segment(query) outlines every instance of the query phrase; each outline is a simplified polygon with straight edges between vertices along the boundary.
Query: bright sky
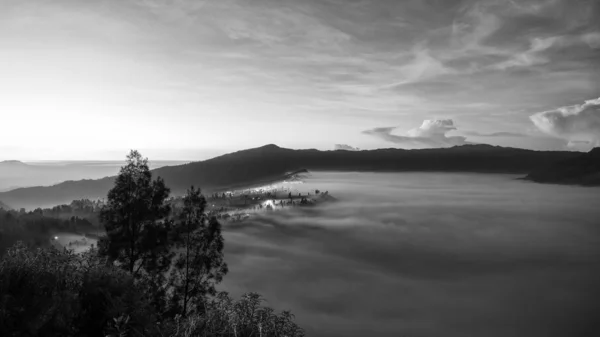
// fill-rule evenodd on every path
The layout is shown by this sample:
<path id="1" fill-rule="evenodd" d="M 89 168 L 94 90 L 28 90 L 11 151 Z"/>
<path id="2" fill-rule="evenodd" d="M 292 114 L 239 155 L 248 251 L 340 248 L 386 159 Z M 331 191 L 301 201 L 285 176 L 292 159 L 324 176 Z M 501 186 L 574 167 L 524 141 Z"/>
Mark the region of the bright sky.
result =
<path id="1" fill-rule="evenodd" d="M 445 1 L 439 0 L 101 0 L 1 0 L 0 21 L 0 160 L 121 159 L 133 147 L 152 159 L 203 159 L 221 153 L 274 143 L 282 147 L 332 149 L 336 146 L 366 149 L 385 147 L 422 148 L 477 142 L 537 149 L 587 149 L 600 143 L 600 1 L 538 0 Z"/>

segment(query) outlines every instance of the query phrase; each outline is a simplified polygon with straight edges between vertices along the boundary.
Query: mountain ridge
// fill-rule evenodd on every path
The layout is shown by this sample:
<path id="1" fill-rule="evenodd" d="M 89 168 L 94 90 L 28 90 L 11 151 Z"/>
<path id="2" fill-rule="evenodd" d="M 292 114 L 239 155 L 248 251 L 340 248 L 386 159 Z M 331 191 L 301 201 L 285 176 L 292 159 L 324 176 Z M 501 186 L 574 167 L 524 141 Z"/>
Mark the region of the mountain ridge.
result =
<path id="1" fill-rule="evenodd" d="M 579 153 L 569 152 L 537 151 L 477 144 L 444 148 L 411 150 L 391 148 L 384 149 L 353 151 L 302 149 L 298 150 L 283 148 L 272 144 L 222 155 L 211 159 L 174 166 L 166 166 L 152 170 L 154 177 L 161 176 L 174 194 L 183 194 L 190 185 L 201 187 L 205 192 L 283 179 L 286 173 L 304 169 L 316 171 L 408 172 L 412 171 L 437 172 L 521 173 L 526 174 L 558 161 L 577 157 Z M 27 208 L 51 206 L 61 203 L 68 203 L 75 199 L 89 198 L 94 199 L 104 197 L 114 182 L 114 176 L 95 180 L 68 181 L 51 186 L 21 188 L 6 192 L 0 193 L 0 200 L 12 207 L 23 207 Z"/>
<path id="2" fill-rule="evenodd" d="M 574 158 L 570 158 L 562 160 L 545 167 L 535 170 L 527 175 L 524 179 L 541 183 L 572 184 L 587 186 L 600 186 L 600 147 L 597 147 L 588 152 L 581 154 Z"/>

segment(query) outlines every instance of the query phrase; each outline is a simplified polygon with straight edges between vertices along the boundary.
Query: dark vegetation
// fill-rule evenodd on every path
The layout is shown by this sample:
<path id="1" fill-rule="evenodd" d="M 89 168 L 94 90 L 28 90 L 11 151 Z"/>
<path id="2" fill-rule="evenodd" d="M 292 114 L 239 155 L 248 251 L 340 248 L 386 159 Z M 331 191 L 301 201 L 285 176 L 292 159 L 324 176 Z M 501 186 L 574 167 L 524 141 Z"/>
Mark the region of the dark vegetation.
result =
<path id="1" fill-rule="evenodd" d="M 68 205 L 61 205 L 44 209 L 38 208 L 32 211 L 26 212 L 24 209 L 16 210 L 0 207 L 0 255 L 6 251 L 6 249 L 13 245 L 18 241 L 22 241 L 27 245 L 37 247 L 46 247 L 50 246 L 49 240 L 53 233 L 60 232 L 83 233 L 94 231 L 99 228 L 98 213 L 100 209 L 100 203 L 87 200 L 77 200 Z"/>
<path id="2" fill-rule="evenodd" d="M 303 332 L 293 321 L 293 315 L 285 311 L 278 315 L 270 308 L 262 306 L 262 298 L 254 293 L 245 294 L 240 300 L 233 300 L 225 293 L 217 291 L 216 286 L 228 272 L 223 254 L 224 242 L 219 221 L 205 213 L 206 201 L 198 189 L 191 187 L 183 199 L 184 205 L 180 211 L 173 212 L 168 201 L 170 191 L 161 178 L 153 179 L 146 160 L 136 151 L 132 151 L 109 192 L 106 203 L 100 211 L 100 219 L 106 230 L 97 247 L 78 256 L 71 251 L 48 247 L 42 242 L 20 241 L 6 251 L 0 261 L 0 336 L 202 336 L 304 336 Z M 55 221 L 57 227 L 65 220 L 45 216 L 42 209 L 31 212 L 1 211 L 2 217 L 10 220 L 13 227 L 35 226 L 36 222 L 27 222 L 30 216 L 45 223 Z"/>
<path id="3" fill-rule="evenodd" d="M 344 151 L 294 150 L 268 145 L 263 147 L 236 152 L 204 161 L 175 166 L 164 167 L 151 171 L 156 175 L 161 176 L 174 194 L 183 194 L 190 185 L 201 186 L 208 192 L 229 188 L 278 180 L 284 178 L 287 173 L 303 169 L 327 171 L 368 171 L 391 172 L 419 171 L 512 173 L 528 173 L 561 160 L 576 158 L 580 154 L 573 152 L 535 151 L 486 145 L 468 145 L 439 149 L 408 150 L 398 149 L 386 149 L 358 151 Z M 115 176 L 98 180 L 68 181 L 54 186 L 25 188 L 0 193 L 0 200 L 12 207 L 27 207 L 31 208 L 68 202 L 75 199 L 89 198 L 94 199 L 104 196 L 115 182 Z"/>
<path id="4" fill-rule="evenodd" d="M 3 203 L 0 200 L 0 209 L 5 210 L 10 210 L 11 208 L 7 205 Z"/>
<path id="5" fill-rule="evenodd" d="M 575 184 L 587 186 L 600 186 L 600 148 L 593 148 L 590 152 L 579 155 L 573 158 L 565 159 L 534 171 L 529 174 L 525 179 L 537 182 L 544 183 L 571 184 Z"/>

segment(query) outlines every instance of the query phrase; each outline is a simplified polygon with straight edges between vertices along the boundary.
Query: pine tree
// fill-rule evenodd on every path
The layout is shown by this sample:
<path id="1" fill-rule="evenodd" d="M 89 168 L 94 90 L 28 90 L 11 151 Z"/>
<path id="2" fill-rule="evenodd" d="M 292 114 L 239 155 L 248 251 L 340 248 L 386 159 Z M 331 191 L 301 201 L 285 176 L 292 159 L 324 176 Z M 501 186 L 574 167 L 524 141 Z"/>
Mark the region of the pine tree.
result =
<path id="1" fill-rule="evenodd" d="M 142 269 L 147 273 L 155 273 L 168 270 L 170 263 L 168 242 L 169 222 L 163 221 L 170 211 L 169 205 L 165 203 L 170 191 L 160 177 L 153 181 L 147 158 L 143 158 L 138 151 L 132 150 L 127 157 L 126 165 L 122 167 L 119 174 L 116 178 L 114 187 L 108 192 L 107 201 L 100 214 L 100 218 L 105 227 L 107 236 L 99 242 L 100 253 L 104 255 L 137 278 L 141 276 Z"/>
<path id="2" fill-rule="evenodd" d="M 192 185 L 184 199 L 184 208 L 180 220 L 176 226 L 177 239 L 179 250 L 170 277 L 170 282 L 173 288 L 171 303 L 172 309 L 183 316 L 197 310 L 202 310 L 206 296 L 216 294 L 215 285 L 221 281 L 223 277 L 228 271 L 223 255 L 224 241 L 221 232 L 221 226 L 214 216 L 208 219 L 204 212 L 206 205 L 206 200 L 201 194 L 199 189 L 195 189 Z"/>

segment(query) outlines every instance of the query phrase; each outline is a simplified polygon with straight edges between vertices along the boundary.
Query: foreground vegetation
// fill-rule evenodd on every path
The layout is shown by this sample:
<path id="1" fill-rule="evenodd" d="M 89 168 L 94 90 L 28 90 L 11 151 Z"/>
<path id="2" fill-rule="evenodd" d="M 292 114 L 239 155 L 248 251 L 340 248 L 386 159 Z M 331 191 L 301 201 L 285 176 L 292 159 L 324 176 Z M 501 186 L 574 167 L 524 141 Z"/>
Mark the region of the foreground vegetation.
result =
<path id="1" fill-rule="evenodd" d="M 41 244 L 33 245 L 20 242 L 7 250 L 0 261 L 0 336 L 7 336 L 215 336 L 304 336 L 303 331 L 294 323 L 292 314 L 286 311 L 276 315 L 273 309 L 262 306 L 262 299 L 258 294 L 250 293 L 235 301 L 226 293 L 217 291 L 216 286 L 228 272 L 223 254 L 224 244 L 219 221 L 205 214 L 206 201 L 198 189 L 191 187 L 184 199 L 184 208 L 174 213 L 167 202 L 169 191 L 160 177 L 153 181 L 146 160 L 136 151 L 132 151 L 108 195 L 106 203 L 100 212 L 100 220 L 108 234 L 98 242 L 98 247 L 79 255 L 67 250 L 61 250 Z"/>
<path id="2" fill-rule="evenodd" d="M 94 204 L 88 200 L 78 200 L 72 202 L 71 205 L 62 205 L 51 208 L 43 209 L 39 208 L 32 211 L 27 212 L 23 209 L 19 210 L 8 210 L 0 208 L 0 256 L 4 254 L 9 247 L 13 246 L 16 242 L 20 241 L 31 247 L 46 247 L 50 246 L 49 238 L 56 232 L 85 233 L 94 232 L 98 229 L 98 216 L 99 210 L 94 211 L 89 205 Z"/>

